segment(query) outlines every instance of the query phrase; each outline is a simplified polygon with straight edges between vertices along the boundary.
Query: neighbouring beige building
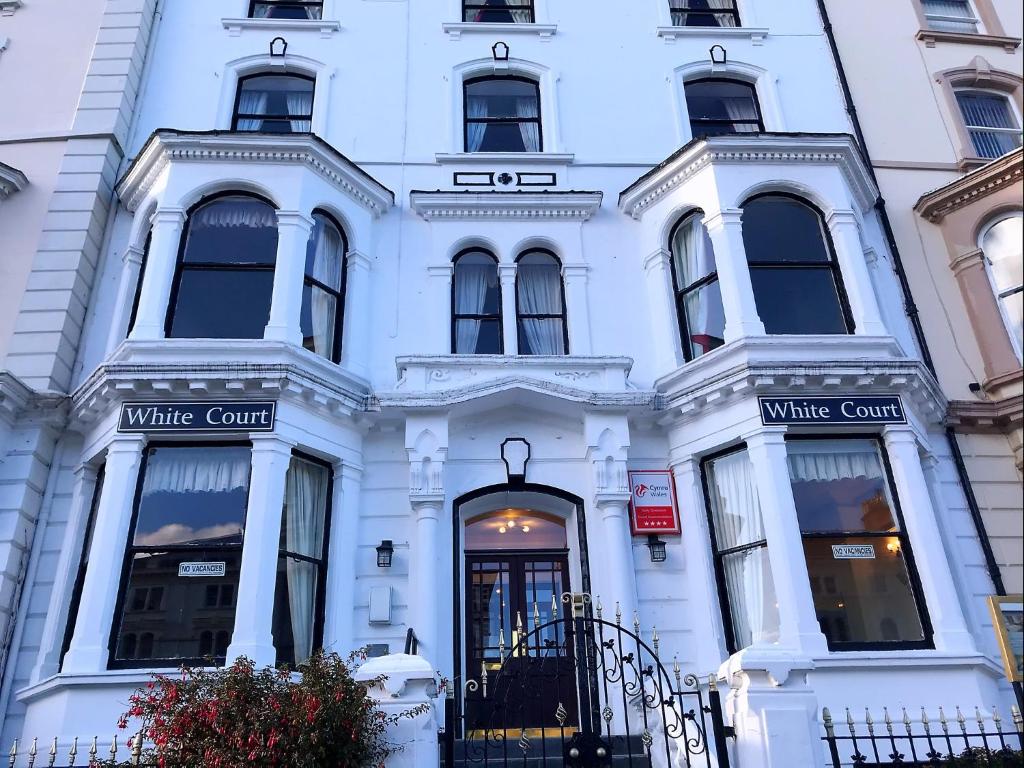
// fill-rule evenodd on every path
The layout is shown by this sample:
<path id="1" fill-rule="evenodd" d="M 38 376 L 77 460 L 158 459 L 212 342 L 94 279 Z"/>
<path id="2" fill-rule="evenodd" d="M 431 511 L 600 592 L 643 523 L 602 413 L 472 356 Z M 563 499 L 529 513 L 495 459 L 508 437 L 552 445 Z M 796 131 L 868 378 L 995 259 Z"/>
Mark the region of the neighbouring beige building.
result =
<path id="1" fill-rule="evenodd" d="M 1021 366 L 1022 116 L 1022 8 L 1018 0 L 825 0 L 857 115 L 938 378 L 949 402 L 948 419 L 964 461 L 1005 590 L 1017 594 L 1024 588 L 1022 561 L 1022 370 Z M 969 567 L 985 568 L 985 562 L 964 562 Z"/>

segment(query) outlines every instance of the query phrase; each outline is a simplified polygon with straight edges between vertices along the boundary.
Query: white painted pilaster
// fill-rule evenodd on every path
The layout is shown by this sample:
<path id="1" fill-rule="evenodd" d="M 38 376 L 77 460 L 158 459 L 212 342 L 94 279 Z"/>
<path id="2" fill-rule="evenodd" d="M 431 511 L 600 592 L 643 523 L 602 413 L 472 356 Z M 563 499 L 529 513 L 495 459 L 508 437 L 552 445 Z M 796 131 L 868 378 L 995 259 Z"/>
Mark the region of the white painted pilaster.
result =
<path id="1" fill-rule="evenodd" d="M 264 335 L 265 339 L 281 341 L 298 345 L 302 345 L 302 334 L 300 324 L 307 247 L 313 222 L 307 215 L 294 211 L 277 211 L 278 243 L 273 285 L 273 295 L 269 318 Z"/>
<path id="2" fill-rule="evenodd" d="M 142 284 L 136 321 L 129 338 L 133 340 L 163 339 L 165 335 L 165 322 L 169 309 L 169 303 L 186 213 L 183 208 L 160 208 L 151 217 L 151 238 L 146 270 Z"/>
<path id="3" fill-rule="evenodd" d="M 678 320 L 676 316 L 674 290 L 672 279 L 669 252 L 663 248 L 659 248 L 650 254 L 644 261 L 648 300 L 647 306 L 651 322 L 651 338 L 662 340 L 655 347 L 659 371 L 666 373 L 674 370 L 683 364 L 684 358 L 681 345 Z"/>
<path id="4" fill-rule="evenodd" d="M 588 355 L 592 353 L 592 336 L 587 289 L 589 266 L 582 264 L 563 265 L 562 271 L 564 284 L 569 345 L 569 353 L 575 355 Z"/>
<path id="5" fill-rule="evenodd" d="M 369 368 L 369 343 L 371 335 L 368 331 L 372 326 L 370 294 L 371 259 L 361 251 L 350 250 L 347 255 L 344 306 L 345 316 L 344 320 L 341 358 L 343 366 L 350 370 L 365 374 Z"/>
<path id="6" fill-rule="evenodd" d="M 742 211 L 738 209 L 725 209 L 717 213 L 707 215 L 703 221 L 713 245 L 725 317 L 724 339 L 727 343 L 743 337 L 764 335 L 765 331 L 758 314 L 745 252 L 741 223 Z"/>
<path id="7" fill-rule="evenodd" d="M 518 334 L 516 292 L 516 284 L 517 264 L 500 264 L 498 268 L 500 281 L 503 348 L 505 355 L 518 355 Z"/>
<path id="8" fill-rule="evenodd" d="M 120 344 L 127 335 L 137 289 L 140 278 L 144 253 L 143 249 L 133 245 L 127 247 L 122 257 L 122 269 L 118 284 L 116 303 L 116 321 L 111 324 L 106 346 L 106 350 L 108 354 Z"/>
<path id="9" fill-rule="evenodd" d="M 885 335 L 887 331 L 884 325 L 868 267 L 865 260 L 856 217 L 852 210 L 834 210 L 828 217 L 827 222 L 836 251 L 845 289 L 848 296 L 857 334 L 874 336 Z"/>
<path id="10" fill-rule="evenodd" d="M 355 648 L 353 620 L 355 610 L 356 594 L 355 586 L 357 567 L 355 554 L 358 548 L 360 515 L 360 497 L 363 473 L 363 468 L 347 463 L 336 465 L 334 476 L 334 490 L 332 504 L 332 521 L 329 546 L 324 646 L 344 657 Z"/>

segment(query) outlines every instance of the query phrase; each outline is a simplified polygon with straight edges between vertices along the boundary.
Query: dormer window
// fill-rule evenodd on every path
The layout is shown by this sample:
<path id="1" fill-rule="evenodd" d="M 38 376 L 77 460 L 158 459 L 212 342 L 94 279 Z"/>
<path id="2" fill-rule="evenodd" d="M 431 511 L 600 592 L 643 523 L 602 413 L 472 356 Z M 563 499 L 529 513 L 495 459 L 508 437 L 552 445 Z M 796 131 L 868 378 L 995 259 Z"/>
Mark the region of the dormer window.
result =
<path id="1" fill-rule="evenodd" d="M 323 13 L 323 0 L 252 0 L 250 4 L 249 17 L 260 19 L 310 20 L 321 20 Z"/>
<path id="2" fill-rule="evenodd" d="M 463 0 L 463 21 L 468 22 L 499 23 L 533 23 L 535 20 L 533 0 Z"/>
<path id="3" fill-rule="evenodd" d="M 740 27 L 740 20 L 735 0 L 669 0 L 672 25 L 682 27 Z"/>
<path id="4" fill-rule="evenodd" d="M 258 74 L 239 79 L 232 130 L 251 132 L 278 133 L 278 134 L 311 132 L 314 91 L 314 79 L 301 75 L 276 75 Z"/>

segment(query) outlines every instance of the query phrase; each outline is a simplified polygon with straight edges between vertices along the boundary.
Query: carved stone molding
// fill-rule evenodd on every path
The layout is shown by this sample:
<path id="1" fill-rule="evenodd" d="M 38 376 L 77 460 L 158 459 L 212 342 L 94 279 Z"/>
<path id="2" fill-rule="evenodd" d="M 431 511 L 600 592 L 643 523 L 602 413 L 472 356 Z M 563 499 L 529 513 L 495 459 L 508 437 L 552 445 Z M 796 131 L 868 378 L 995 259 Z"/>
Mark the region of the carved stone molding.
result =
<path id="1" fill-rule="evenodd" d="M 997 192 L 1011 185 L 1020 184 L 1024 175 L 1024 150 L 1019 149 L 990 162 L 960 178 L 922 196 L 913 207 L 915 211 L 930 222 L 938 223 L 946 216 L 982 198 Z"/>
<path id="2" fill-rule="evenodd" d="M 950 402 L 947 420 L 947 424 L 962 432 L 995 432 L 1002 433 L 1014 428 L 1020 428 L 1024 422 L 1024 395 L 1018 395 L 997 401 L 980 402 L 976 401 L 955 400 Z"/>
<path id="3" fill-rule="evenodd" d="M 0 163 L 0 200 L 4 199 L 27 186 L 28 180 L 22 172 L 4 163 Z"/>
<path id="4" fill-rule="evenodd" d="M 482 219 L 515 220 L 551 219 L 585 221 L 591 218 L 600 208 L 603 196 L 602 192 L 584 191 L 550 192 L 494 191 L 483 192 L 465 191 L 447 192 L 414 190 L 410 194 L 411 207 L 425 220 L 478 220 Z"/>

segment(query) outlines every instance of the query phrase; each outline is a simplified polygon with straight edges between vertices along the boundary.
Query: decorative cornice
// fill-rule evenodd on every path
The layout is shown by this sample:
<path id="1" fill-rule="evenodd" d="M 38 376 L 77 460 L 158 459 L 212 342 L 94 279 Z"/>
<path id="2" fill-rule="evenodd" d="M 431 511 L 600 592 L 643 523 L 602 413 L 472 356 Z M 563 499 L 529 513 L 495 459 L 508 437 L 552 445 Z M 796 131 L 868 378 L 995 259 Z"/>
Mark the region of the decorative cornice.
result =
<path id="1" fill-rule="evenodd" d="M 975 401 L 955 400 L 950 402 L 947 417 L 947 424 L 962 432 L 991 432 L 1002 433 L 1015 428 L 1019 429 L 1024 423 L 1024 395 L 1018 395 L 996 401 Z"/>
<path id="2" fill-rule="evenodd" d="M 394 194 L 325 141 L 313 134 L 268 134 L 224 131 L 202 132 L 186 132 L 159 128 L 154 132 L 117 185 L 117 193 L 127 208 L 133 212 L 149 192 L 163 171 L 172 163 L 205 162 L 303 165 L 315 172 L 377 217 L 394 205 Z"/>
<path id="3" fill-rule="evenodd" d="M 425 191 L 415 190 L 410 193 L 411 207 L 425 220 L 533 219 L 551 219 L 585 221 L 589 219 L 599 210 L 603 197 L 603 192 L 583 191 L 549 192 L 495 191 L 482 192 L 462 191 Z"/>
<path id="4" fill-rule="evenodd" d="M 693 139 L 620 193 L 619 209 L 636 219 L 642 218 L 643 212 L 708 165 L 745 164 L 805 164 L 837 166 L 842 172 L 862 210 L 871 207 L 879 194 L 852 136 L 845 134 L 805 134 L 764 133 L 760 134 L 723 136 Z"/>
<path id="5" fill-rule="evenodd" d="M 4 163 L 0 163 L 0 201 L 6 198 L 10 195 L 24 188 L 28 183 L 26 176 L 20 171 Z"/>
<path id="6" fill-rule="evenodd" d="M 1002 48 L 1008 53 L 1013 53 L 1021 44 L 1021 38 L 973 33 L 965 33 L 936 30 L 920 30 L 915 36 L 917 40 L 924 42 L 926 47 L 935 47 L 936 42 L 948 42 L 960 44 L 993 46 Z"/>
<path id="7" fill-rule="evenodd" d="M 63 427 L 67 416 L 67 395 L 49 392 L 38 392 L 27 385 L 9 371 L 0 369 L 0 425 L 12 426 L 17 423 L 35 422 L 57 427 Z"/>
<path id="8" fill-rule="evenodd" d="M 932 223 L 938 223 L 946 216 L 976 201 L 1014 184 L 1020 184 L 1024 175 L 1024 149 L 1019 148 L 939 188 L 922 195 L 915 205 L 913 210 Z"/>

